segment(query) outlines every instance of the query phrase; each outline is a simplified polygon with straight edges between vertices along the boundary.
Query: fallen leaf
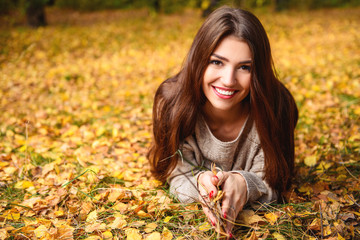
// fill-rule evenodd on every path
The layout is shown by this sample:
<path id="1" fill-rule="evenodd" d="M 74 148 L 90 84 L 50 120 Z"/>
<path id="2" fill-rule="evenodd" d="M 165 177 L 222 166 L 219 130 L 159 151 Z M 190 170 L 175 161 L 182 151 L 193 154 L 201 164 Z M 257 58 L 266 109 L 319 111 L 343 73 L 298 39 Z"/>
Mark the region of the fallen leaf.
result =
<path id="1" fill-rule="evenodd" d="M 268 213 L 267 212 L 264 216 L 269 222 L 271 225 L 274 225 L 277 221 L 279 217 L 278 215 L 272 212 Z"/>
<path id="2" fill-rule="evenodd" d="M 96 222 L 98 217 L 97 215 L 97 211 L 95 210 L 91 212 L 90 212 L 87 217 L 86 220 L 87 223 L 91 223 Z"/>
<path id="3" fill-rule="evenodd" d="M 140 231 L 134 228 L 128 228 L 124 230 L 126 231 L 125 232 L 127 236 L 127 240 L 141 240 L 142 238 L 142 237 L 139 232 Z"/>
<path id="4" fill-rule="evenodd" d="M 161 235 L 159 232 L 154 232 L 152 233 L 145 238 L 145 240 L 162 240 Z"/>
<path id="5" fill-rule="evenodd" d="M 158 225 L 154 222 L 152 223 L 150 223 L 146 225 L 144 231 L 147 233 L 153 232 L 156 228 Z"/>
<path id="6" fill-rule="evenodd" d="M 160 239 L 165 240 L 169 240 L 173 239 L 173 235 L 170 230 L 168 230 L 165 226 L 163 230 L 163 231 L 161 235 L 162 235 L 162 238 Z"/>
<path id="7" fill-rule="evenodd" d="M 307 156 L 304 160 L 304 162 L 307 166 L 312 167 L 316 165 L 317 161 L 317 159 L 316 155 L 311 155 L 313 156 Z"/>
<path id="8" fill-rule="evenodd" d="M 121 217 L 116 217 L 114 221 L 110 224 L 110 228 L 115 229 L 122 229 L 126 224 L 127 226 L 127 221 Z"/>
<path id="9" fill-rule="evenodd" d="M 273 232 L 275 233 L 272 233 L 273 237 L 277 240 L 286 240 L 286 238 L 281 234 L 277 232 Z"/>
<path id="10" fill-rule="evenodd" d="M 198 228 L 199 230 L 204 232 L 208 231 L 212 228 L 210 224 L 207 222 L 205 222 L 201 224 Z"/>

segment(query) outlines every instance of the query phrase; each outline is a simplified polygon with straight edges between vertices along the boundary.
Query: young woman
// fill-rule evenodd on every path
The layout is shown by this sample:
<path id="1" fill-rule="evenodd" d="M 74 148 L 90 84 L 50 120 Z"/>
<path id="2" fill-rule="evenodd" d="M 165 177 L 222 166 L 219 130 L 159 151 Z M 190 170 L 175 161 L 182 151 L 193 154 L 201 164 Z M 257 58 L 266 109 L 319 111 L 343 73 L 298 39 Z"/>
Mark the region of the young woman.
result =
<path id="1" fill-rule="evenodd" d="M 170 190 L 181 202 L 188 203 L 198 201 L 203 202 L 203 209 L 210 222 L 215 225 L 219 220 L 208 207 L 206 203 L 216 196 L 220 187 L 224 193 L 221 203 L 222 219 L 234 219 L 247 202 L 271 202 L 276 200 L 290 187 L 294 164 L 294 130 L 298 117 L 297 107 L 291 94 L 277 78 L 274 71 L 269 41 L 263 26 L 253 14 L 245 10 L 223 7 L 213 12 L 205 21 L 196 36 L 181 70 L 178 74 L 162 83 L 156 92 L 153 111 L 153 126 L 154 140 L 148 155 L 152 173 L 157 179 L 170 184 Z M 230 220 L 225 229 L 229 235 L 234 223 Z M 215 164 L 218 170 L 216 176 L 210 167 Z"/>

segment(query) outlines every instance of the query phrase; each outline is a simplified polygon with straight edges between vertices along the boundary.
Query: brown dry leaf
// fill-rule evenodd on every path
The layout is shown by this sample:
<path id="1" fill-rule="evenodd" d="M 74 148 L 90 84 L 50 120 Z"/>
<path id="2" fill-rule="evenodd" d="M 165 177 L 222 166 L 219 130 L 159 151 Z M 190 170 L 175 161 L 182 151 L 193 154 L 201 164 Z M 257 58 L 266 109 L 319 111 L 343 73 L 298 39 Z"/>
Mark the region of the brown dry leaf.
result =
<path id="1" fill-rule="evenodd" d="M 315 218 L 310 224 L 307 228 L 311 230 L 321 231 L 319 230 L 321 230 L 321 226 L 322 224 L 321 219 L 317 218 Z"/>
<path id="2" fill-rule="evenodd" d="M 266 222 L 265 219 L 258 215 L 252 210 L 242 210 L 238 216 L 238 219 L 243 223 L 246 225 L 258 224 L 262 224 Z"/>
<path id="3" fill-rule="evenodd" d="M 255 231 L 252 231 L 250 237 L 248 238 L 245 239 L 247 240 L 258 240 L 258 236 L 257 238 Z"/>

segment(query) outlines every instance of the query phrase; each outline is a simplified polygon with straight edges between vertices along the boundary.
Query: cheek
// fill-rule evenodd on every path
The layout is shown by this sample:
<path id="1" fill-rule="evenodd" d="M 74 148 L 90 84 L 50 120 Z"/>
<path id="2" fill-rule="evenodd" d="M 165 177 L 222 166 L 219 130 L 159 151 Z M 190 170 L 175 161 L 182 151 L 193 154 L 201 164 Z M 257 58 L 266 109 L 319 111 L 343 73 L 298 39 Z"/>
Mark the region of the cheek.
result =
<path id="1" fill-rule="evenodd" d="M 250 89 L 251 81 L 252 77 L 251 79 L 251 75 L 249 76 L 248 77 L 243 79 L 242 84 L 243 88 L 248 90 Z"/>
<path id="2" fill-rule="evenodd" d="M 202 80 L 203 84 L 204 85 L 210 81 L 210 79 L 211 73 L 209 72 L 211 72 L 209 68 L 207 68 L 204 73 L 203 78 L 203 82 Z"/>

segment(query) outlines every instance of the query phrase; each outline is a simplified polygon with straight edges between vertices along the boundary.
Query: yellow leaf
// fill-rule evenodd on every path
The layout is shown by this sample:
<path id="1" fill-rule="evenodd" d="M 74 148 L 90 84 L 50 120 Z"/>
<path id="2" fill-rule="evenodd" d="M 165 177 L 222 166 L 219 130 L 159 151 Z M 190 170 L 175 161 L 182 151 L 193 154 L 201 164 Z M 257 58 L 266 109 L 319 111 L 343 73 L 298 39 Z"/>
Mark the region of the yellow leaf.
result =
<path id="1" fill-rule="evenodd" d="M 45 236 L 48 231 L 47 227 L 45 225 L 41 225 L 35 229 L 34 232 L 34 233 L 37 238 L 41 238 L 45 237 Z"/>
<path id="2" fill-rule="evenodd" d="M 317 161 L 317 157 L 314 155 L 310 156 L 305 157 L 304 162 L 306 165 L 310 167 L 315 166 Z"/>
<path id="3" fill-rule="evenodd" d="M 167 216 L 164 220 L 165 223 L 169 222 L 172 218 L 172 216 Z"/>
<path id="4" fill-rule="evenodd" d="M 7 214 L 6 217 L 8 220 L 19 220 L 20 218 L 20 213 L 15 212 L 11 212 Z"/>
<path id="5" fill-rule="evenodd" d="M 125 230 L 125 232 L 127 236 L 127 240 L 141 240 L 142 238 L 143 237 L 139 234 L 139 230 L 138 230 L 134 228 L 129 228 Z"/>
<path id="6" fill-rule="evenodd" d="M 276 220 L 280 217 L 279 216 L 272 212 L 270 213 L 268 213 L 264 215 L 267 220 L 268 220 L 271 225 L 273 225 L 278 221 Z"/>
<path id="7" fill-rule="evenodd" d="M 126 220 L 125 220 L 121 217 L 116 217 L 112 224 L 109 226 L 113 229 L 120 229 L 124 227 L 127 223 Z"/>
<path id="8" fill-rule="evenodd" d="M 89 233 L 96 231 L 103 230 L 106 228 L 106 224 L 98 222 L 93 222 L 95 223 L 92 223 L 88 225 L 85 227 L 85 231 Z"/>
<path id="9" fill-rule="evenodd" d="M 123 213 L 127 211 L 128 207 L 128 205 L 124 203 L 120 202 L 118 203 L 112 207 L 113 209 L 119 211 L 121 213 Z"/>
<path id="10" fill-rule="evenodd" d="M 90 236 L 84 239 L 85 240 L 102 240 L 100 236 L 95 235 L 91 235 L 93 236 Z"/>
<path id="11" fill-rule="evenodd" d="M 212 228 L 210 224 L 207 222 L 202 223 L 199 227 L 199 230 L 202 231 L 206 232 L 207 231 L 208 231 Z"/>
<path id="12" fill-rule="evenodd" d="M 278 240 L 286 240 L 286 238 L 281 234 L 277 232 L 275 232 L 272 234 L 275 239 Z"/>
<path id="13" fill-rule="evenodd" d="M 15 184 L 15 188 L 20 189 L 26 189 L 30 187 L 33 187 L 33 183 L 29 181 L 23 180 L 24 181 L 20 181 Z"/>
<path id="14" fill-rule="evenodd" d="M 54 213 L 56 217 L 60 217 L 65 215 L 64 211 L 62 210 L 57 210 L 59 211 L 55 211 Z"/>
<path id="15" fill-rule="evenodd" d="M 112 239 L 113 237 L 112 233 L 110 231 L 106 231 L 102 233 L 102 237 L 104 240 L 108 239 Z"/>
<path id="16" fill-rule="evenodd" d="M 143 218 L 148 217 L 150 216 L 150 215 L 142 210 L 141 210 L 137 212 L 137 215 L 140 217 L 145 217 Z"/>
<path id="17" fill-rule="evenodd" d="M 171 240 L 173 237 L 173 235 L 165 226 L 162 233 L 162 240 Z"/>
<path id="18" fill-rule="evenodd" d="M 243 210 L 239 215 L 239 219 L 245 224 L 247 225 L 263 223 L 265 222 L 265 219 L 264 219 L 258 215 L 253 212 L 255 211 L 249 210 Z"/>
<path id="19" fill-rule="evenodd" d="M 144 231 L 147 233 L 149 233 L 155 230 L 158 225 L 154 222 L 152 223 L 150 223 L 146 225 Z"/>
<path id="20" fill-rule="evenodd" d="M 59 222 L 57 223 L 61 225 L 54 224 L 57 226 L 57 231 L 58 235 L 62 237 L 62 239 L 73 239 L 73 233 L 75 229 L 72 227 L 68 225 L 66 224 L 68 223 L 61 223 Z"/>
<path id="21" fill-rule="evenodd" d="M 343 238 L 339 233 L 337 234 L 338 240 L 345 240 L 345 238 Z"/>
<path id="22" fill-rule="evenodd" d="M 0 229 L 0 240 L 4 240 L 8 238 L 9 236 L 6 229 Z"/>
<path id="23" fill-rule="evenodd" d="M 91 212 L 90 212 L 87 217 L 86 221 L 87 223 L 91 223 L 97 221 L 97 211 L 95 210 Z"/>
<path id="24" fill-rule="evenodd" d="M 152 233 L 145 238 L 145 240 L 161 240 L 161 234 L 158 232 L 154 232 Z"/>

